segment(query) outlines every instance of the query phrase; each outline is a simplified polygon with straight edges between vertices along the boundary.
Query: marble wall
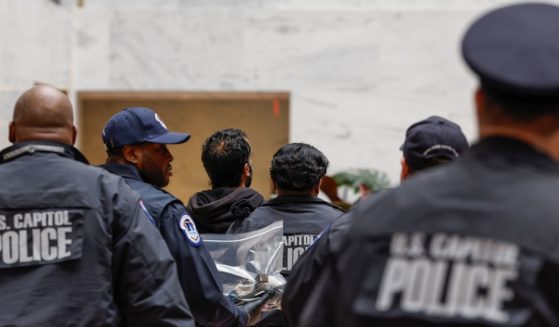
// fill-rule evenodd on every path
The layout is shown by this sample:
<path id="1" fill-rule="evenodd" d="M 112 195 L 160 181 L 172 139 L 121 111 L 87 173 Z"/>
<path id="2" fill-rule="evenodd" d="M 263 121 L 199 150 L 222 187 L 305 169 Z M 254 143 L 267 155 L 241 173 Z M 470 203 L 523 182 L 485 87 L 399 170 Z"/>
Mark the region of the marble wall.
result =
<path id="1" fill-rule="evenodd" d="M 475 17 L 489 8 L 512 2 L 496 0 L 153 0 L 47 0 L 2 0 L 0 4 L 0 127 L 0 145 L 7 146 L 7 127 L 17 95 L 37 81 L 50 83 L 68 90 L 73 100 L 77 91 L 92 90 L 128 90 L 289 91 L 291 95 L 291 119 L 290 140 L 310 143 L 323 150 L 331 160 L 331 172 L 349 168 L 377 168 L 387 173 L 394 184 L 398 183 L 400 147 L 407 125 L 433 114 L 444 116 L 460 123 L 471 142 L 475 139 L 472 97 L 476 82 L 460 59 L 459 42 L 465 28 Z"/>

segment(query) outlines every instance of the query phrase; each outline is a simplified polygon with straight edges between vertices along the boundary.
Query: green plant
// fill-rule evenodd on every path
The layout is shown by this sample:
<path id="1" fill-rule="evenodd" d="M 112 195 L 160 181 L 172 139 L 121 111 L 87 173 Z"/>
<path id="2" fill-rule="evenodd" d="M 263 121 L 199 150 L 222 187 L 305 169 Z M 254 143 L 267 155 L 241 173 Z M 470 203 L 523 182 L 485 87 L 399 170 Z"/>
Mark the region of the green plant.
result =
<path id="1" fill-rule="evenodd" d="M 372 191 L 376 191 L 380 189 L 386 188 L 390 186 L 390 181 L 387 175 L 384 173 L 375 169 L 352 169 L 340 172 L 332 176 L 336 183 L 339 188 L 344 186 L 352 189 L 355 193 L 359 193 L 359 185 L 362 184 L 368 189 Z"/>

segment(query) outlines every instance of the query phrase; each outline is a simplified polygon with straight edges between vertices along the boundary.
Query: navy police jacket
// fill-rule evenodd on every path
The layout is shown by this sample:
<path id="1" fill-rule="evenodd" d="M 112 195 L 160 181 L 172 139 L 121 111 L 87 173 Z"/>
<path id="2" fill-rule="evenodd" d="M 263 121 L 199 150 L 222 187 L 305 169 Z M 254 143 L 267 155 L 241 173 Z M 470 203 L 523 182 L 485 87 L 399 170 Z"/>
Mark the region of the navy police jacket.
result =
<path id="1" fill-rule="evenodd" d="M 253 231 L 267 226 L 279 220 L 283 220 L 284 232 L 283 240 L 284 244 L 283 274 L 288 275 L 296 261 L 313 242 L 323 229 L 330 224 L 338 217 L 343 214 L 342 210 L 316 197 L 301 195 L 286 195 L 273 198 L 254 210 L 249 217 L 241 221 L 237 221 L 230 226 L 228 233 L 239 233 Z"/>
<path id="2" fill-rule="evenodd" d="M 163 237 L 177 263 L 179 279 L 187 301 L 198 324 L 217 326 L 245 326 L 248 321 L 248 314 L 243 310 L 235 305 L 223 295 L 222 286 L 215 264 L 209 253 L 205 248 L 193 222 L 187 213 L 182 202 L 167 192 L 142 180 L 138 171 L 133 165 L 123 164 L 106 164 L 101 166 L 110 172 L 123 177 L 132 188 L 139 193 L 146 208 L 151 218 Z"/>
<path id="3" fill-rule="evenodd" d="M 175 263 L 158 231 L 152 226 L 139 204 L 139 198 L 122 179 L 90 165 L 80 152 L 71 146 L 52 142 L 24 142 L 4 149 L 0 154 L 0 289 L 0 325 L 13 326 L 194 326 L 178 281 Z"/>
<path id="4" fill-rule="evenodd" d="M 399 187 L 366 200 L 354 210 L 350 229 L 339 248 L 323 271 L 307 302 L 301 317 L 301 326 L 513 326 L 559 326 L 559 237 L 559 202 L 556 197 L 559 186 L 559 164 L 530 146 L 514 139 L 493 137 L 482 140 L 460 159 L 453 163 L 411 178 Z"/>
<path id="5" fill-rule="evenodd" d="M 299 326 L 299 318 L 306 302 L 309 296 L 313 290 L 323 267 L 327 265 L 333 255 L 341 245 L 343 236 L 348 232 L 352 218 L 352 210 L 338 218 L 330 225 L 326 227 L 315 241 L 293 267 L 289 275 L 282 297 L 282 311 L 290 326 Z"/>

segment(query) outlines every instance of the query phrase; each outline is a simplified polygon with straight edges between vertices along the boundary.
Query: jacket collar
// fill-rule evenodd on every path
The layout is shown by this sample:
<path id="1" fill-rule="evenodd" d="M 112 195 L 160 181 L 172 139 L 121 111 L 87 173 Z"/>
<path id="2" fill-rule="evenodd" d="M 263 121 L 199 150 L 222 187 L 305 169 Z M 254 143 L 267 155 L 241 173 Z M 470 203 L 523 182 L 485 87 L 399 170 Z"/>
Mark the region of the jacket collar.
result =
<path id="1" fill-rule="evenodd" d="M 6 148 L 0 152 L 0 164 L 7 162 L 24 155 L 31 155 L 37 152 L 57 153 L 62 156 L 87 164 L 89 163 L 85 156 L 77 149 L 71 145 L 48 141 L 29 141 L 18 143 Z"/>
<path id="2" fill-rule="evenodd" d="M 138 170 L 134 165 L 128 164 L 113 163 L 105 164 L 98 166 L 108 171 L 113 174 L 120 176 L 124 178 L 128 178 L 138 180 L 144 182 Z"/>
<path id="3" fill-rule="evenodd" d="M 489 137 L 481 140 L 470 149 L 466 155 L 472 155 L 476 157 L 476 160 L 486 161 L 498 160 L 498 158 L 506 158 L 506 160 L 514 162 L 524 162 L 529 164 L 535 166 L 554 171 L 559 170 L 559 163 L 545 153 L 538 150 L 529 144 L 517 139 L 505 137 Z"/>
<path id="4" fill-rule="evenodd" d="M 284 195 L 282 196 L 278 196 L 267 201 L 262 206 L 282 204 L 303 203 L 307 203 L 318 204 L 331 205 L 331 204 L 319 198 L 308 195 Z"/>

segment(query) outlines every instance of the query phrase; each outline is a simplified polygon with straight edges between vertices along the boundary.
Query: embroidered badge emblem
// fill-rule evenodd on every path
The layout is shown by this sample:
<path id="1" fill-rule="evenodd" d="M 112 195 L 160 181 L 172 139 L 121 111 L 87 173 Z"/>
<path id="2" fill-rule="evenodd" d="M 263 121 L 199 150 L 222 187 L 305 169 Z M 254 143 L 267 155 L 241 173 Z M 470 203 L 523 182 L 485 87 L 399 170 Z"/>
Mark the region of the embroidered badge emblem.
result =
<path id="1" fill-rule="evenodd" d="M 201 243 L 201 238 L 191 217 L 187 215 L 183 215 L 180 220 L 179 222 L 179 226 L 182 230 L 188 241 L 191 245 L 196 247 L 200 245 Z"/>

